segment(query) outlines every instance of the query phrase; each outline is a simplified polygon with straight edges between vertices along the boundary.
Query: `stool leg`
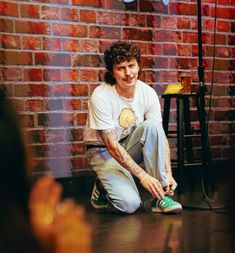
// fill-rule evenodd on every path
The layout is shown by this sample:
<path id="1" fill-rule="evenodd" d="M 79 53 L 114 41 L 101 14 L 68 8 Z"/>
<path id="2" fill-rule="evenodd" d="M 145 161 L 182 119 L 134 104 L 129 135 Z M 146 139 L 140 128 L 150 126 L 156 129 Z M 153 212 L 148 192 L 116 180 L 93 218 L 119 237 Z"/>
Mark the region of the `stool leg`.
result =
<path id="1" fill-rule="evenodd" d="M 182 97 L 178 97 L 177 100 L 177 151 L 178 175 L 178 188 L 179 194 L 182 194 L 183 192 L 183 178 L 184 160 L 184 129 L 183 124 L 184 120 L 183 115 L 183 99 Z"/>
<path id="2" fill-rule="evenodd" d="M 191 134 L 192 133 L 191 128 L 191 121 L 189 105 L 189 97 L 185 97 L 184 100 L 184 118 L 185 134 L 186 136 Z M 193 154 L 192 141 L 192 137 L 186 137 L 185 140 L 186 150 L 187 160 L 188 162 L 192 162 L 193 160 Z"/>
<path id="3" fill-rule="evenodd" d="M 163 118 L 163 126 L 166 136 L 168 136 L 168 128 L 169 122 L 170 106 L 171 98 L 167 97 L 165 98 L 164 99 L 164 103 Z"/>

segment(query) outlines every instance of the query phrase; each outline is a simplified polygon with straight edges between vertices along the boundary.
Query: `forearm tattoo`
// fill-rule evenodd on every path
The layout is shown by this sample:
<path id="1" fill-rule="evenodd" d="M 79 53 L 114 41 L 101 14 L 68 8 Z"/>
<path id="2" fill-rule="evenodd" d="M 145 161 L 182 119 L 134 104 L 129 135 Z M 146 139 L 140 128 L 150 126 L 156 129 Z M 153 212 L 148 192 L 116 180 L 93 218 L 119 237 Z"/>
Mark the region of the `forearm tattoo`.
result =
<path id="1" fill-rule="evenodd" d="M 139 174 L 144 171 L 132 158 L 122 146 L 122 145 L 118 143 L 118 140 L 116 134 L 115 129 L 110 129 L 106 130 L 100 130 L 99 132 L 102 139 L 107 148 L 110 153 L 122 166 L 130 171 L 133 175 L 138 176 L 138 174 Z"/>

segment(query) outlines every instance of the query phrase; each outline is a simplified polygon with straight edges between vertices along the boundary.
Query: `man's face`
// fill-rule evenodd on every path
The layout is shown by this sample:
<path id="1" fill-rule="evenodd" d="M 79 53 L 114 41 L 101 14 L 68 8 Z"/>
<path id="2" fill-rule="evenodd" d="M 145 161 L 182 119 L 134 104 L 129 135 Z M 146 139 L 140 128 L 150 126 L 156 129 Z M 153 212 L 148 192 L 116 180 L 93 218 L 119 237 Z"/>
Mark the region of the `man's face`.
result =
<path id="1" fill-rule="evenodd" d="M 130 59 L 132 60 L 121 62 L 123 63 L 114 64 L 113 69 L 113 74 L 116 80 L 116 85 L 119 86 L 121 87 L 119 88 L 127 88 L 135 86 L 138 76 L 139 70 L 139 66 L 136 60 L 137 59 Z"/>

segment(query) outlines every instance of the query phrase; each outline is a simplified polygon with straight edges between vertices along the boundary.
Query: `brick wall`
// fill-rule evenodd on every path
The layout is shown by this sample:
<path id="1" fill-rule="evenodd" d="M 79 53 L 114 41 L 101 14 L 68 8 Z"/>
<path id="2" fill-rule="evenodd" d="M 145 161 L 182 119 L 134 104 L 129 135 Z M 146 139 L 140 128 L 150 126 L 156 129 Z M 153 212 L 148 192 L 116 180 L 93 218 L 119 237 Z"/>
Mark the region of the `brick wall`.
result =
<path id="1" fill-rule="evenodd" d="M 25 130 L 31 137 L 30 145 L 35 149 L 35 162 L 38 173 L 49 172 L 58 177 L 76 175 L 79 171 L 88 169 L 83 140 L 83 128 L 85 123 L 87 111 L 87 101 L 94 88 L 102 81 L 104 69 L 103 64 L 103 51 L 114 41 L 120 39 L 131 40 L 140 46 L 143 54 L 141 79 L 152 85 L 160 96 L 168 84 L 178 82 L 181 72 L 190 72 L 193 76 L 193 84 L 197 86 L 197 17 L 195 1 L 186 0 L 172 1 L 167 7 L 157 0 L 138 0 L 134 3 L 126 5 L 117 0 L 16 0 L 14 1 L 0 1 L 0 12 L 1 18 L 0 25 L 1 33 L 0 46 L 1 82 L 7 86 L 8 92 L 23 120 Z M 209 130 L 212 153 L 215 161 L 225 161 L 234 146 L 234 101 L 233 97 L 235 89 L 234 59 L 235 49 L 234 45 L 235 15 L 234 0 L 218 0 L 216 32 L 216 53 L 211 118 Z M 213 35 L 215 7 L 214 0 L 203 0 L 202 4 L 203 38 L 203 48 L 205 72 L 205 82 L 209 91 L 212 78 Z M 171 124 L 174 125 L 175 108 L 173 106 Z M 208 107 L 208 95 L 205 101 Z"/>

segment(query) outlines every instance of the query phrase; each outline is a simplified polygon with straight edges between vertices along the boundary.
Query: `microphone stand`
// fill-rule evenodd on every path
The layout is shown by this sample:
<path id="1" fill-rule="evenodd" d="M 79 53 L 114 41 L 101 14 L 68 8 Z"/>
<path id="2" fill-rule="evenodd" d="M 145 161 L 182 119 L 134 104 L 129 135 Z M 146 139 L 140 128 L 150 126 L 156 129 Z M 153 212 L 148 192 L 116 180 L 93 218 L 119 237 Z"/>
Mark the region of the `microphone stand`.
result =
<path id="1" fill-rule="evenodd" d="M 198 97 L 197 102 L 198 100 L 199 116 L 199 120 L 201 132 L 202 150 L 202 176 L 201 174 L 202 179 L 204 199 L 201 200 L 201 201 L 189 203 L 182 206 L 195 209 L 216 209 L 225 207 L 222 203 L 219 204 L 214 201 L 209 199 L 209 194 L 217 192 L 217 187 L 215 184 L 213 168 L 212 163 L 212 158 L 210 146 L 208 139 L 208 125 L 206 121 L 205 100 L 205 94 L 206 88 L 204 82 L 204 68 L 203 63 L 202 40 L 202 33 L 201 10 L 201 0 L 197 0 L 197 11 L 198 33 L 198 70 L 199 88 Z"/>

